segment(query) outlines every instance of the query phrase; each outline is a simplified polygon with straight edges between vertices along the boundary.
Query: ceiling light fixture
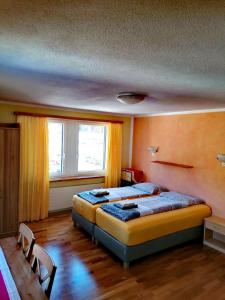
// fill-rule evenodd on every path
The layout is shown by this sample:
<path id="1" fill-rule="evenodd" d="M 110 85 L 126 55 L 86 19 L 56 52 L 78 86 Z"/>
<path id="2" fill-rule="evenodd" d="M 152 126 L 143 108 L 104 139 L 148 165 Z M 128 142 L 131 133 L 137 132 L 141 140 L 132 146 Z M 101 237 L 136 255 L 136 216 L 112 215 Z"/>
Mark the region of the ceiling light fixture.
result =
<path id="1" fill-rule="evenodd" d="M 135 93 L 131 92 L 122 92 L 117 95 L 117 100 L 122 103 L 125 104 L 135 104 L 143 101 L 147 96 L 146 94 Z"/>

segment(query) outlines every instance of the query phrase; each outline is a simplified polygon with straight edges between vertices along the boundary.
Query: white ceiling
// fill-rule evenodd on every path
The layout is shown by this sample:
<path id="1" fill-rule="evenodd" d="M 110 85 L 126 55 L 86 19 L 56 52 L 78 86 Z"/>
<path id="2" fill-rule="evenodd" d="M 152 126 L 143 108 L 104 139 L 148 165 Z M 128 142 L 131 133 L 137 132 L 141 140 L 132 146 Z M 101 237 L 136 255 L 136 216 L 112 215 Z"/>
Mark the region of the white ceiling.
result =
<path id="1" fill-rule="evenodd" d="M 147 0 L 101 0 L 71 1 L 19 0 L 10 1 L 0 0 L 0 99 L 7 100 L 117 113 L 136 114 L 151 114 L 189 110 L 225 108 L 225 0 L 218 1 L 192 0 L 175 1 Z M 115 101 L 117 93 L 126 91 L 143 92 L 152 95 L 142 103 L 128 106 Z"/>

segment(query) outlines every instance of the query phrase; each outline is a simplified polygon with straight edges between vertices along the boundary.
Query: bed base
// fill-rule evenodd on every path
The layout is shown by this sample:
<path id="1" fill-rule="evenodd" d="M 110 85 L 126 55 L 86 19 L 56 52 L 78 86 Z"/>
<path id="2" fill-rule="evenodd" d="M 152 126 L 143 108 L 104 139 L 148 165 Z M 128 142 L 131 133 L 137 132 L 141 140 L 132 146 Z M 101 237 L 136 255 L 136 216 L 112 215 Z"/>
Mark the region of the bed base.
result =
<path id="1" fill-rule="evenodd" d="M 180 244 L 199 238 L 203 238 L 203 225 L 197 226 L 161 237 L 157 239 L 151 240 L 141 244 L 133 246 L 128 246 L 124 244 L 119 241 L 102 229 L 95 224 L 89 221 L 77 213 L 73 207 L 72 212 L 72 219 L 75 226 L 83 228 L 87 232 L 91 235 L 93 242 L 94 240 L 97 246 L 99 242 L 107 248 L 123 261 L 123 268 L 128 268 L 131 262 L 145 256 L 147 256 Z"/>
<path id="2" fill-rule="evenodd" d="M 94 224 L 86 219 L 76 212 L 74 208 L 72 208 L 72 219 L 74 223 L 75 226 L 83 228 L 86 231 L 92 236 L 92 241 L 94 241 L 94 230 L 95 224 Z"/>
<path id="3" fill-rule="evenodd" d="M 151 240 L 141 244 L 133 246 L 128 246 L 122 243 L 96 225 L 94 227 L 94 232 L 95 240 L 100 242 L 102 244 L 122 260 L 124 268 L 128 268 L 131 261 L 133 261 L 137 259 L 169 248 L 198 238 L 202 238 L 203 234 L 203 225 L 191 228 L 174 233 L 161 237 L 157 239 Z"/>

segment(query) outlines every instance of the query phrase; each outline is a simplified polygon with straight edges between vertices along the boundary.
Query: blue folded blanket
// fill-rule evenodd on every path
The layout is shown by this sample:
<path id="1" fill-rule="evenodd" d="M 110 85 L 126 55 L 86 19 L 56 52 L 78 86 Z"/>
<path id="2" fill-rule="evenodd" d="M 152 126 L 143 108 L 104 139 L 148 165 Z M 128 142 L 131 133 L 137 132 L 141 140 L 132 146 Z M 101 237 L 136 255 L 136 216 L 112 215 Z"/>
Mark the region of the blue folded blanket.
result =
<path id="1" fill-rule="evenodd" d="M 94 205 L 95 204 L 99 204 L 104 203 L 109 201 L 105 196 L 97 197 L 92 194 L 88 191 L 84 192 L 82 192 L 78 194 L 78 196 L 85 200 Z"/>
<path id="2" fill-rule="evenodd" d="M 129 203 L 122 204 L 120 203 L 116 203 L 113 205 L 119 208 L 125 210 L 135 208 L 139 207 L 138 206 L 136 203 L 131 202 Z"/>
<path id="3" fill-rule="evenodd" d="M 92 190 L 94 191 L 90 191 L 90 194 L 96 197 L 100 197 L 109 195 L 109 192 L 105 190 L 99 190 L 101 191 L 97 190 L 99 191 Z"/>
<path id="4" fill-rule="evenodd" d="M 130 209 L 126 209 L 126 210 L 119 208 L 118 208 L 116 204 L 103 204 L 101 207 L 104 211 L 123 221 L 125 222 L 136 218 L 140 217 L 140 212 L 135 209 L 136 208 Z"/>

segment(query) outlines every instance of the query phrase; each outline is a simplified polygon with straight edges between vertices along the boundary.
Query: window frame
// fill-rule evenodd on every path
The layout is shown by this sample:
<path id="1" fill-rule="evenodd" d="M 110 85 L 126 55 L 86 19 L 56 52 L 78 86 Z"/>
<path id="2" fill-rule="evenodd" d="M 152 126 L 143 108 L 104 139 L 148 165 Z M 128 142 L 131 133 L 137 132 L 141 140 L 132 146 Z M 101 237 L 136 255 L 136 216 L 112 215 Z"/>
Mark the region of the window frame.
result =
<path id="1" fill-rule="evenodd" d="M 67 178 L 71 179 L 82 178 L 101 177 L 105 177 L 106 165 L 107 131 L 107 124 L 100 121 L 98 122 L 93 121 L 73 120 L 55 119 L 49 118 L 48 122 L 54 122 L 63 124 L 63 139 L 62 148 L 63 146 L 62 153 L 62 173 L 50 173 L 49 169 L 49 177 L 51 181 L 58 180 L 56 179 L 62 180 Z M 79 125 L 87 125 L 104 126 L 104 142 L 105 148 L 104 146 L 103 161 L 104 169 L 102 170 L 78 171 L 79 153 Z M 74 140 L 75 158 L 75 162 L 72 158 L 72 155 L 67 161 L 66 157 L 66 153 L 69 153 L 69 144 L 72 150 L 73 147 L 68 140 Z M 74 175 L 69 172 L 69 166 L 74 163 Z M 71 123 L 72 128 L 68 129 Z"/>
<path id="2" fill-rule="evenodd" d="M 62 124 L 62 142 L 61 151 L 62 155 L 61 158 L 61 171 L 60 173 L 58 172 L 54 172 L 50 173 L 50 167 L 49 170 L 49 177 L 50 179 L 55 178 L 59 178 L 63 175 L 60 175 L 63 174 L 63 166 L 64 154 L 64 150 L 63 152 L 64 148 L 64 123 L 62 119 L 48 119 L 48 125 L 49 123 L 49 122 L 54 123 L 58 123 Z M 49 160 L 50 162 L 50 156 L 48 152 Z M 49 148 L 48 149 L 49 151 Z"/>

